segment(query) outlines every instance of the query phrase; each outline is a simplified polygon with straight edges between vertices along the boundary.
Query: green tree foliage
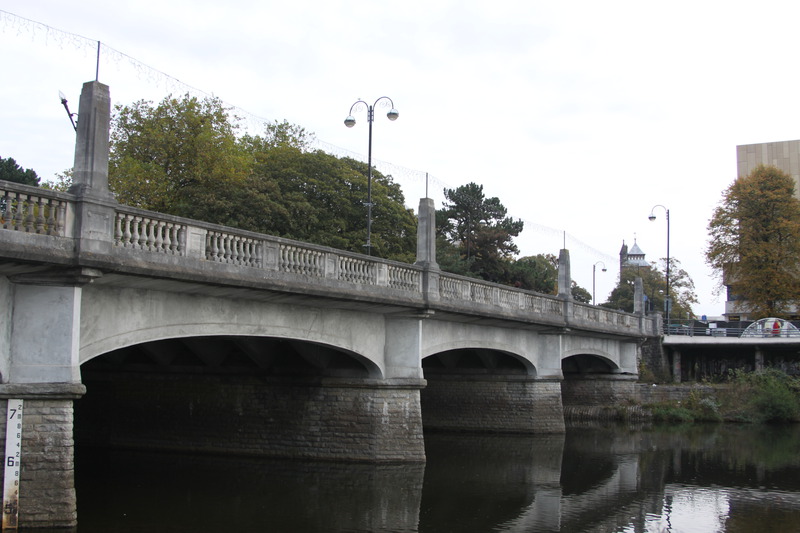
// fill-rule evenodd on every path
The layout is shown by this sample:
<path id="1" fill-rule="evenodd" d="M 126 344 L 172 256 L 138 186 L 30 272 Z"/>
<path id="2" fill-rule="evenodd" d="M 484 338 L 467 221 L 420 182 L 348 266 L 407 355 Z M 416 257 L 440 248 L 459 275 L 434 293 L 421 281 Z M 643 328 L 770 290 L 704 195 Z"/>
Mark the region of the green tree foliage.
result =
<path id="1" fill-rule="evenodd" d="M 612 291 L 607 302 L 600 304 L 604 307 L 632 312 L 634 308 L 635 277 L 642 277 L 644 294 L 647 298 L 649 310 L 664 312 L 664 295 L 666 288 L 666 280 L 664 271 L 667 261 L 662 260 L 662 269 L 654 262 L 648 267 L 626 268 L 621 272 L 618 284 Z M 670 296 L 673 303 L 670 315 L 673 318 L 681 318 L 694 317 L 692 305 L 698 303 L 693 281 L 687 272 L 680 266 L 680 262 L 672 256 L 670 262 Z"/>
<path id="2" fill-rule="evenodd" d="M 35 171 L 31 169 L 23 169 L 13 158 L 9 157 L 10 158 L 0 158 L 0 180 L 18 183 L 31 186 L 40 186 L 40 179 Z"/>
<path id="3" fill-rule="evenodd" d="M 444 189 L 446 201 L 443 205 L 444 209 L 437 213 L 437 228 L 446 239 L 458 248 L 461 258 L 470 264 L 470 271 L 489 281 L 502 282 L 508 278 L 508 269 L 509 259 L 519 251 L 513 240 L 523 230 L 523 222 L 506 216 L 507 211 L 497 197 L 485 198 L 482 185 L 471 183 L 454 189 Z"/>
<path id="4" fill-rule="evenodd" d="M 552 254 L 539 254 L 535 256 L 528 256 L 522 257 L 511 263 L 509 268 L 510 280 L 510 284 L 523 289 L 530 290 L 545 294 L 556 294 L 557 281 L 558 275 L 557 267 L 558 263 L 558 258 Z"/>
<path id="5" fill-rule="evenodd" d="M 706 261 L 729 288 L 731 295 L 742 300 L 753 319 L 772 316 L 785 317 L 790 308 L 800 302 L 800 201 L 794 195 L 794 182 L 792 178 L 775 167 L 760 165 L 749 176 L 737 178 L 726 190 L 708 225 L 710 238 L 706 252 Z"/>
<path id="6" fill-rule="evenodd" d="M 574 281 L 572 281 L 571 286 L 571 295 L 574 300 L 581 303 L 592 303 L 592 296 L 590 292 L 584 288 L 580 286 Z"/>
<path id="7" fill-rule="evenodd" d="M 290 143 L 272 143 L 268 139 L 248 138 L 245 142 L 255 161 L 253 173 L 254 179 L 277 188 L 268 201 L 269 208 L 265 223 L 256 230 L 291 238 L 357 252 L 365 252 L 367 212 L 363 203 L 367 197 L 367 165 L 349 158 L 340 159 L 321 151 L 304 151 L 298 145 Z M 373 200 L 372 255 L 407 262 L 414 262 L 416 250 L 416 220 L 412 211 L 406 208 L 400 187 L 390 177 L 373 170 L 372 194 Z"/>
<path id="8" fill-rule="evenodd" d="M 239 225 L 241 193 L 250 171 L 250 157 L 237 141 L 235 127 L 221 101 L 215 98 L 206 98 L 202 100 L 187 95 L 180 99 L 167 97 L 155 107 L 148 101 L 139 101 L 130 106 L 116 106 L 112 122 L 109 185 L 121 203 L 156 211 L 230 225 Z"/>

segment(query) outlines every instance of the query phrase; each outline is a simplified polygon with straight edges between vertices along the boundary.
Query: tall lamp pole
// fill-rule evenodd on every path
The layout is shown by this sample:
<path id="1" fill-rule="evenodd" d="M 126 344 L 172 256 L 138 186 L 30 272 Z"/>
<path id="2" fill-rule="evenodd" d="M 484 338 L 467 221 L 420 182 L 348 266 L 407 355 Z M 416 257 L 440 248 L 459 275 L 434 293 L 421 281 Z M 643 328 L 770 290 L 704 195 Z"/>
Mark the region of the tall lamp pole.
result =
<path id="1" fill-rule="evenodd" d="M 367 250 L 367 254 L 371 256 L 371 237 L 372 209 L 373 205 L 371 197 L 372 165 L 372 126 L 374 119 L 374 109 L 380 101 L 386 100 L 391 107 L 387 115 L 388 119 L 392 121 L 396 120 L 399 116 L 399 112 L 395 109 L 393 102 L 390 97 L 382 96 L 371 105 L 360 99 L 351 106 L 350 111 L 344 123 L 348 128 L 352 128 L 357 122 L 353 116 L 353 111 L 359 109 L 362 104 L 367 107 L 368 133 L 368 195 L 366 204 L 367 208 L 367 234 L 365 246 Z"/>
<path id="2" fill-rule="evenodd" d="M 669 209 L 659 203 L 651 209 L 651 213 L 648 218 L 651 222 L 657 219 L 654 213 L 655 209 L 659 207 L 665 210 L 666 214 L 667 236 L 667 246 L 666 269 L 666 281 L 665 304 L 665 309 L 667 317 L 667 326 L 670 322 L 671 307 L 670 288 L 670 222 Z"/>
<path id="3" fill-rule="evenodd" d="M 606 272 L 607 269 L 603 261 L 598 261 L 593 265 L 593 269 L 592 280 L 593 281 L 592 288 L 592 305 L 596 305 L 595 295 L 596 279 L 595 281 L 596 275 L 596 267 L 598 264 L 602 264 L 602 272 Z"/>

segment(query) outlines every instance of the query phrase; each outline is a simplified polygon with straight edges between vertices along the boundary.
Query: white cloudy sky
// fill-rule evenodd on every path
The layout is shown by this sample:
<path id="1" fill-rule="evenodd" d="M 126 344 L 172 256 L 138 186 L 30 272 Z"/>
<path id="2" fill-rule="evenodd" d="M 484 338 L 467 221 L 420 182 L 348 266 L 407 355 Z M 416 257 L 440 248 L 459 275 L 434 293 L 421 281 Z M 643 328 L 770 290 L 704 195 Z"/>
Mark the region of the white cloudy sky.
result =
<path id="1" fill-rule="evenodd" d="M 378 112 L 374 125 L 373 158 L 402 185 L 409 205 L 415 209 L 428 181 L 430 195 L 440 205 L 442 189 L 477 181 L 488 196 L 498 196 L 513 216 L 527 222 L 518 242 L 523 254 L 556 253 L 565 243 L 571 254 L 573 280 L 592 291 L 592 266 L 602 260 L 609 272 L 596 265 L 597 301 L 604 301 L 616 281 L 619 248 L 636 240 L 651 260 L 666 256 L 665 211 L 657 207 L 655 223 L 646 218 L 657 203 L 671 209 L 671 252 L 694 279 L 699 297 L 698 314 L 720 315 L 725 299 L 711 294 L 716 282 L 703 260 L 708 218 L 736 173 L 735 145 L 800 138 L 796 23 L 800 18 L 800 4 L 786 1 L 588 1 L 497 0 L 493 2 L 435 0 L 371 1 L 342 0 L 116 1 L 3 0 L 0 4 L 0 46 L 3 74 L 0 86 L 0 153 L 47 179 L 72 165 L 74 135 L 57 95 L 62 90 L 76 110 L 82 83 L 95 79 L 97 42 L 102 42 L 98 80 L 109 85 L 114 104 L 194 91 L 219 97 L 257 128 L 260 122 L 285 119 L 314 132 L 324 149 L 365 158 L 368 143 L 365 113 L 356 114 L 357 126 L 348 130 L 342 123 L 353 102 L 391 96 L 401 117 L 394 123 Z"/>

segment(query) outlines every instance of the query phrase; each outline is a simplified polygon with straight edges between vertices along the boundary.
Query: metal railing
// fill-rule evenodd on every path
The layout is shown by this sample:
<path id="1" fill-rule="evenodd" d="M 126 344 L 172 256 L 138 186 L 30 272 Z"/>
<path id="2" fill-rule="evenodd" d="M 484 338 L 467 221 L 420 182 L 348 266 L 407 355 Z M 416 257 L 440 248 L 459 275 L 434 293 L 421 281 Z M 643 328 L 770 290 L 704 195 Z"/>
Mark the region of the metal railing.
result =
<path id="1" fill-rule="evenodd" d="M 752 322 L 706 322 L 694 320 L 679 320 L 673 319 L 663 325 L 663 334 L 668 335 L 723 337 L 742 337 L 746 330 L 751 326 Z M 800 330 L 788 328 L 777 330 L 767 328 L 755 331 L 751 328 L 747 334 L 747 338 L 800 338 Z M 794 322 L 793 326 L 800 327 L 800 322 Z"/>

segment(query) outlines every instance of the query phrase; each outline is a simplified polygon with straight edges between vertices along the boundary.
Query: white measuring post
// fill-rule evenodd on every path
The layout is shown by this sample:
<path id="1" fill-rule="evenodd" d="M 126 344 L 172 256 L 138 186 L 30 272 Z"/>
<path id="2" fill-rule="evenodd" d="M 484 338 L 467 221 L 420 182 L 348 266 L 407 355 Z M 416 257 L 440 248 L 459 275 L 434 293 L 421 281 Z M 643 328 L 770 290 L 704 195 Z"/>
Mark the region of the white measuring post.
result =
<path id="1" fill-rule="evenodd" d="M 21 448 L 23 399 L 9 399 L 7 408 L 5 450 L 5 461 L 3 491 L 3 501 L 2 530 L 18 530 L 19 493 L 21 462 Z"/>

